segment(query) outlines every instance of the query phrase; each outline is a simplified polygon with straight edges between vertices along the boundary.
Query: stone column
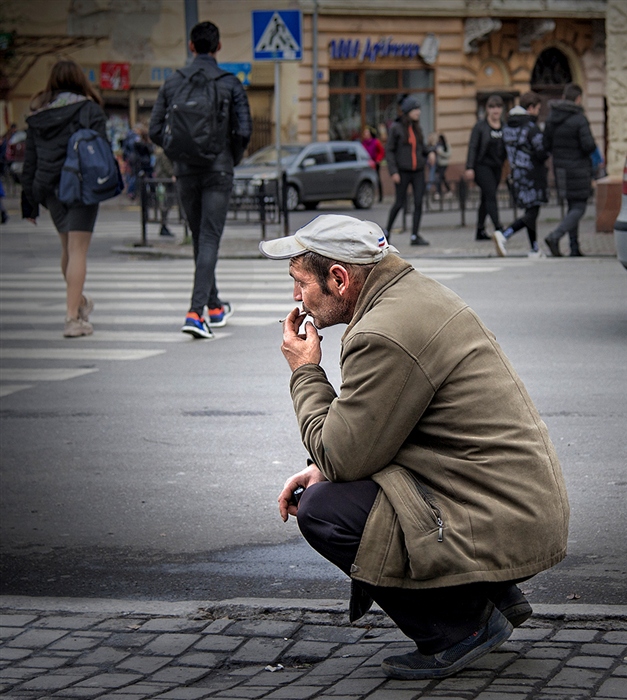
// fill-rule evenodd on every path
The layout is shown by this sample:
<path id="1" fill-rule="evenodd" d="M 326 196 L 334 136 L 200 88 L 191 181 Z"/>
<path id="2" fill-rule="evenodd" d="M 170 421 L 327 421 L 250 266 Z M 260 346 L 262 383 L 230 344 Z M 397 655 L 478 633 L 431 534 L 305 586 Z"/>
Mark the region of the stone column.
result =
<path id="1" fill-rule="evenodd" d="M 608 112 L 608 131 L 607 166 L 608 176 L 597 182 L 597 210 L 596 231 L 612 231 L 614 222 L 620 209 L 624 163 L 627 155 L 627 4 L 622 0 L 607 0 L 606 25 L 606 96 Z"/>

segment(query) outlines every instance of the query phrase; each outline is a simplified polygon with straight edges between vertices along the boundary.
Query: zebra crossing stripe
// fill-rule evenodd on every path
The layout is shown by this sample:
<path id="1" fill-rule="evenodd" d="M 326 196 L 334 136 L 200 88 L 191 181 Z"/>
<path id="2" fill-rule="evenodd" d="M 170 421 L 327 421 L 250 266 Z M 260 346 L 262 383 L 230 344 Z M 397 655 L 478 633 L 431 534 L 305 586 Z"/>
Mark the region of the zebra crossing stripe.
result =
<path id="1" fill-rule="evenodd" d="M 35 359 L 67 360 L 71 361 L 84 360 L 131 361 L 144 359 L 165 353 L 165 350 L 110 349 L 80 347 L 82 348 L 0 348 L 0 359 L 24 359 L 28 360 Z"/>
<path id="2" fill-rule="evenodd" d="M 11 394 L 28 389 L 33 386 L 29 384 L 4 384 L 0 386 L 0 398 L 8 396 Z"/>
<path id="3" fill-rule="evenodd" d="M 98 368 L 91 368 L 87 369 L 81 368 L 0 368 L 0 381 L 5 382 L 59 381 L 63 381 L 92 373 L 97 372 Z"/>

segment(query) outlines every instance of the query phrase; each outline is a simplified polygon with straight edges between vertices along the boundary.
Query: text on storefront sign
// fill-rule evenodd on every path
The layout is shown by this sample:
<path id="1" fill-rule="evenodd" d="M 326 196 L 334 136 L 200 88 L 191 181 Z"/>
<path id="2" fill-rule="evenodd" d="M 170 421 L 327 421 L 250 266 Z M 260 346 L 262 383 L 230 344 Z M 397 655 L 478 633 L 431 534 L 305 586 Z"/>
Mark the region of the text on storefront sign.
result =
<path id="1" fill-rule="evenodd" d="M 419 44 L 408 42 L 395 42 L 392 37 L 386 37 L 375 41 L 370 38 L 366 39 L 364 43 L 359 39 L 332 39 L 329 45 L 330 58 L 334 60 L 344 60 L 349 59 L 353 60 L 374 62 L 378 58 L 392 57 L 417 58 L 421 50 Z"/>

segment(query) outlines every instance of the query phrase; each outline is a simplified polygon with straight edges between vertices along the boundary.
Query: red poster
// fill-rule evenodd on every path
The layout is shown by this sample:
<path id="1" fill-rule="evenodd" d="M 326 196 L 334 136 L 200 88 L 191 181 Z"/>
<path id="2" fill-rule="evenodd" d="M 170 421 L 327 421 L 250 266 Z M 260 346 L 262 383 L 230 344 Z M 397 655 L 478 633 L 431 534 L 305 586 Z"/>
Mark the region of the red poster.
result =
<path id="1" fill-rule="evenodd" d="M 129 67 L 129 63 L 123 63 L 101 62 L 100 79 L 100 86 L 102 89 L 123 90 L 130 90 Z"/>

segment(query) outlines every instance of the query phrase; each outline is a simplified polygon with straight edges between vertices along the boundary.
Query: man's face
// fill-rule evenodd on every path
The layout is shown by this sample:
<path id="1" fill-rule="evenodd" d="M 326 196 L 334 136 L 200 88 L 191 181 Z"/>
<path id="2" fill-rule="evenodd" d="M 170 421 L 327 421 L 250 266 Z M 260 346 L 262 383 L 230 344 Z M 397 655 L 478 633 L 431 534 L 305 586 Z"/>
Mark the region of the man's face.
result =
<path id="1" fill-rule="evenodd" d="M 290 260 L 290 275 L 294 281 L 294 287 L 293 296 L 294 300 L 301 303 L 303 312 L 307 313 L 313 320 L 316 328 L 320 329 L 341 323 L 349 323 L 352 313 L 349 302 L 340 293 L 331 272 L 328 281 L 328 290 L 323 290 L 316 276 L 304 268 L 299 258 L 295 257 Z"/>

